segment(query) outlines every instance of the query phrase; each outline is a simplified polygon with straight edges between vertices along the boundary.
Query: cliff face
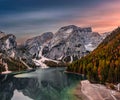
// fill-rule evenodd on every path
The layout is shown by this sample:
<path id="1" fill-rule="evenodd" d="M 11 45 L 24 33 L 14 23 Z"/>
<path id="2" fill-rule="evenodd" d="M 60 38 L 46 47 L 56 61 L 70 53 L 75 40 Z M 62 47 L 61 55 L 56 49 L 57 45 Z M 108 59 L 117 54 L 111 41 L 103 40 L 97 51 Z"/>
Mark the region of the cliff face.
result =
<path id="1" fill-rule="evenodd" d="M 33 57 L 38 57 L 39 55 L 39 51 L 41 50 L 41 46 L 45 43 L 46 43 L 51 39 L 53 38 L 53 33 L 51 32 L 45 32 L 47 33 L 43 33 L 42 35 L 35 37 L 32 38 L 27 40 L 24 45 L 24 48 L 26 48 L 26 51 L 30 53 L 32 56 Z"/>
<path id="2" fill-rule="evenodd" d="M 16 58 L 16 50 L 17 46 L 16 37 L 12 34 L 7 34 L 9 35 L 4 34 L 0 39 L 0 73 L 7 74 L 5 73 L 10 73 L 12 71 L 17 71 L 26 70 L 27 68 L 20 60 L 19 58 Z"/>
<path id="3" fill-rule="evenodd" d="M 66 26 L 59 29 L 55 34 L 53 38 L 54 39 L 51 39 L 47 46 L 45 48 L 49 49 L 48 50 L 46 54 L 44 55 L 47 57 L 51 59 L 67 61 L 68 62 L 72 62 L 73 60 L 81 58 L 83 56 L 84 56 L 97 47 L 98 45 L 102 40 L 102 38 L 98 33 L 92 32 L 92 29 L 90 27 L 86 28 L 82 28 L 72 25 L 68 26 Z"/>
<path id="4" fill-rule="evenodd" d="M 0 38 L 0 48 L 1 46 L 0 51 L 5 53 L 9 56 L 14 56 L 13 52 L 14 54 L 14 50 L 17 46 L 16 37 L 14 35 L 10 34 L 9 35 L 5 35 L 1 37 L 3 38 Z"/>
<path id="5" fill-rule="evenodd" d="M 38 66 L 44 66 L 44 64 L 41 65 L 41 61 L 43 64 L 46 60 L 48 64 L 49 60 L 51 63 L 54 62 L 59 61 L 64 63 L 69 62 L 71 63 L 72 62 L 86 55 L 93 50 L 100 44 L 103 39 L 103 37 L 99 34 L 96 32 L 92 32 L 92 28 L 91 27 L 81 28 L 74 25 L 68 25 L 70 26 L 65 26 L 60 28 L 54 35 L 52 33 L 48 32 L 49 33 L 44 33 L 41 35 L 40 36 L 29 39 L 25 42 L 26 53 L 24 54 L 28 54 L 27 53 L 31 56 L 33 60 L 36 64 Z"/>

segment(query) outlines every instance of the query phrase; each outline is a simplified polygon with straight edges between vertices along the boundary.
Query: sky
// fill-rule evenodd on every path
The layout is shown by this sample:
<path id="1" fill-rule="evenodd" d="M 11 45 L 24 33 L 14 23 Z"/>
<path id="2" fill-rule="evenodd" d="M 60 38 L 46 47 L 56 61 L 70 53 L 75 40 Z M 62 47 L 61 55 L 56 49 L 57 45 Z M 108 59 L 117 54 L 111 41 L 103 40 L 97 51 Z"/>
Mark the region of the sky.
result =
<path id="1" fill-rule="evenodd" d="M 120 0 L 0 0 L 0 31 L 2 31 L 6 33 L 12 33 L 16 35 L 18 42 L 23 41 L 27 39 L 28 38 L 36 36 L 41 34 L 45 32 L 51 32 L 55 33 L 60 27 L 68 25 L 75 25 L 81 27 L 88 27 L 88 26 L 93 28 L 93 31 L 101 33 L 111 31 L 119 26 L 120 26 Z"/>

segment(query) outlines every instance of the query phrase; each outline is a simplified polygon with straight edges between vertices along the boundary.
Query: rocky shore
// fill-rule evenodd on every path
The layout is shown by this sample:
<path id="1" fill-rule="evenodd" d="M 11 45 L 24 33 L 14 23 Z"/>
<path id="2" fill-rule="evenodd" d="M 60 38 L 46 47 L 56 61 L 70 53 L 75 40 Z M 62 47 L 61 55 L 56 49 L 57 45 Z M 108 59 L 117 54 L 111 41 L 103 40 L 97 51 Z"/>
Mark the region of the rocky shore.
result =
<path id="1" fill-rule="evenodd" d="M 82 81 L 79 83 L 74 91 L 74 94 L 77 98 L 77 100 L 120 100 L 120 92 L 119 92 L 112 90 L 111 90 L 107 88 L 103 85 L 99 84 L 92 84 L 87 80 L 83 80 L 85 81 Z"/>

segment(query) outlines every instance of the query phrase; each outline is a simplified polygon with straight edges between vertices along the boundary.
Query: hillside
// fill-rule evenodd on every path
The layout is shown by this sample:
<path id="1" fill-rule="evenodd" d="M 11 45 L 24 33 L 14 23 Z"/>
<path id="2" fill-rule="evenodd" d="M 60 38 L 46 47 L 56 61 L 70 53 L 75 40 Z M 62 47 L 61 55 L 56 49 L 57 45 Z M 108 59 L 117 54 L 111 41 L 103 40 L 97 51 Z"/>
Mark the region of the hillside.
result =
<path id="1" fill-rule="evenodd" d="M 70 71 L 78 73 L 85 74 L 88 78 L 91 81 L 95 81 L 103 83 L 106 82 L 110 82 L 115 83 L 120 82 L 120 62 L 119 64 L 120 60 L 120 29 L 119 27 L 113 31 L 110 35 L 106 37 L 103 41 L 95 50 L 85 57 L 81 58 L 80 60 L 76 61 L 69 65 L 68 66 L 67 71 Z"/>

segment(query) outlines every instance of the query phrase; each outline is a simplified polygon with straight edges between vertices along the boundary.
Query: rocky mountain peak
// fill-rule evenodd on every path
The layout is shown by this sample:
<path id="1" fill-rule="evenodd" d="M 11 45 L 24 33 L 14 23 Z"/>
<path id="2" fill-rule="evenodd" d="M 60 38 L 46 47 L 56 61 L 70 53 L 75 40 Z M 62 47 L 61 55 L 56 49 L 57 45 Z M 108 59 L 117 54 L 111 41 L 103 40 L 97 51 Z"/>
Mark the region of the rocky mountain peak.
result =
<path id="1" fill-rule="evenodd" d="M 39 36 L 37 36 L 27 40 L 24 45 L 24 48 L 26 48 L 26 52 L 29 52 L 30 55 L 32 55 L 32 57 L 38 57 L 39 53 L 40 49 L 41 51 L 41 46 L 45 43 L 46 43 L 53 38 L 53 33 L 51 32 L 47 32 L 45 33 L 44 33 Z"/>
<path id="2" fill-rule="evenodd" d="M 53 33 L 51 32 L 48 32 L 44 33 L 38 36 L 28 39 L 25 43 L 25 45 L 33 45 L 31 44 L 36 43 L 43 44 L 45 42 L 46 42 L 52 38 L 53 38 Z"/>
<path id="3" fill-rule="evenodd" d="M 79 31 L 82 32 L 92 32 L 92 28 L 90 27 L 82 27 L 84 28 L 79 27 Z"/>
<path id="4" fill-rule="evenodd" d="M 0 45 L 1 49 L 0 47 L 1 50 L 6 50 L 4 51 L 9 50 L 10 50 L 16 47 L 17 45 L 16 38 L 13 34 L 10 34 L 6 35 L 1 38 L 0 39 Z"/>
<path id="5" fill-rule="evenodd" d="M 68 61 L 72 61 L 71 62 L 77 58 L 78 59 L 83 56 L 87 54 L 89 50 L 90 51 L 91 51 L 95 49 L 102 40 L 102 38 L 100 34 L 96 32 L 92 32 L 92 28 L 91 27 L 87 27 L 83 28 L 73 25 L 68 25 L 70 26 L 65 26 L 59 29 L 55 34 L 53 38 L 54 39 L 51 39 L 47 48 L 47 50 L 45 56 L 51 59 L 58 60 L 60 59 L 64 61 L 67 59 Z"/>
<path id="6" fill-rule="evenodd" d="M 68 25 L 70 26 L 65 26 L 60 28 L 58 31 L 58 33 L 64 33 L 62 32 L 70 33 L 77 29 L 78 27 L 74 25 Z"/>
<path id="7" fill-rule="evenodd" d="M 92 32 L 92 28 L 90 27 L 82 27 L 84 28 L 73 25 L 69 25 L 67 26 L 61 27 L 56 34 L 63 33 L 67 33 L 65 34 L 70 33 L 71 33 L 75 31 L 84 32 Z"/>
<path id="8" fill-rule="evenodd" d="M 4 35 L 5 37 L 5 33 L 1 31 L 0 32 L 0 37 L 1 39 Z"/>

